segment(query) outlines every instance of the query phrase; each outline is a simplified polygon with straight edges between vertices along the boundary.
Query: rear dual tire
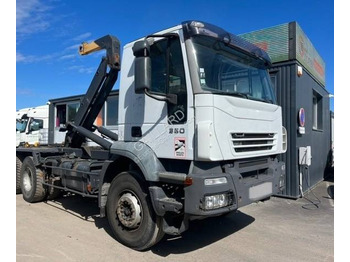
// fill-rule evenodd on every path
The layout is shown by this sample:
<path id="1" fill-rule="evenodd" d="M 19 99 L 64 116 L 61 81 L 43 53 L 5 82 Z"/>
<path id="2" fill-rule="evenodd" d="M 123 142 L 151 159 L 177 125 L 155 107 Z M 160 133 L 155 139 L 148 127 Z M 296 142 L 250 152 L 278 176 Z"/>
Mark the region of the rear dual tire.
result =
<path id="1" fill-rule="evenodd" d="M 41 201 L 45 199 L 47 192 L 43 184 L 45 176 L 44 172 L 40 169 L 35 167 L 33 157 L 30 156 L 25 158 L 23 162 L 21 167 L 20 178 L 20 183 L 23 199 L 28 202 L 32 203 Z"/>
<path id="2" fill-rule="evenodd" d="M 45 200 L 52 200 L 62 195 L 62 190 L 51 186 L 42 185 L 44 184 L 46 175 L 45 171 L 39 168 L 34 165 L 33 157 L 29 156 L 24 159 L 23 163 L 17 156 L 16 159 L 16 167 L 17 177 L 16 192 L 22 192 L 24 200 L 31 203 L 37 202 Z M 60 180 L 56 180 L 53 178 L 48 178 L 47 183 L 54 186 L 61 186 Z"/>
<path id="3" fill-rule="evenodd" d="M 21 192 L 21 172 L 22 164 L 22 160 L 16 156 L 16 194 L 20 194 Z"/>

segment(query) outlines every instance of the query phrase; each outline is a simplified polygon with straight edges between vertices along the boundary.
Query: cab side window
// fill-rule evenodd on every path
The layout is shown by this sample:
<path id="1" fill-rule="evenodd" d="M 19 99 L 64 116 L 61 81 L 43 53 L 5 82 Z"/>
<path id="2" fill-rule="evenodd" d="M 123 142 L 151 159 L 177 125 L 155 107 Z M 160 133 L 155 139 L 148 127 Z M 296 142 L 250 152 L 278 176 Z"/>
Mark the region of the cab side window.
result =
<path id="1" fill-rule="evenodd" d="M 31 119 L 30 125 L 29 127 L 29 131 L 37 131 L 43 128 L 43 120 L 39 119 Z"/>
<path id="2" fill-rule="evenodd" d="M 187 93 L 184 68 L 180 42 L 179 38 L 173 37 L 163 39 L 155 43 L 151 47 L 151 51 L 150 53 L 152 70 L 151 83 L 151 92 L 157 94 L 163 95 L 174 94 L 177 96 L 177 104 L 167 103 L 168 109 L 168 122 L 171 124 L 184 124 L 187 120 Z"/>
<path id="3" fill-rule="evenodd" d="M 154 43 L 151 47 L 151 51 L 150 52 L 152 72 L 151 79 L 151 92 L 157 94 L 161 94 L 165 95 L 167 92 L 167 63 L 166 59 L 167 45 L 167 39 L 165 39 Z"/>

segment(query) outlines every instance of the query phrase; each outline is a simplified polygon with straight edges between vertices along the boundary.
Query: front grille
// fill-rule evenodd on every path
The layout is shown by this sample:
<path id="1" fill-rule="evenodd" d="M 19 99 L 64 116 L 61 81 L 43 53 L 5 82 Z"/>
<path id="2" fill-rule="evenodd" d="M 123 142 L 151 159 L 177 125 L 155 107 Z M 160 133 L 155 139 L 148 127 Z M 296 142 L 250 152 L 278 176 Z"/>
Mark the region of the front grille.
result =
<path id="1" fill-rule="evenodd" d="M 236 153 L 251 152 L 263 151 L 270 150 L 276 145 L 276 134 L 274 133 L 231 133 L 231 139 L 233 146 L 233 148 Z"/>
<path id="2" fill-rule="evenodd" d="M 268 163 L 268 159 L 266 158 L 264 159 L 252 160 L 244 162 L 239 163 L 239 168 L 243 168 L 252 167 L 260 165 L 266 165 Z"/>
<path id="3" fill-rule="evenodd" d="M 265 168 L 263 169 L 250 171 L 242 173 L 241 174 L 243 178 L 259 178 L 259 176 L 266 175 L 268 175 L 268 168 Z"/>

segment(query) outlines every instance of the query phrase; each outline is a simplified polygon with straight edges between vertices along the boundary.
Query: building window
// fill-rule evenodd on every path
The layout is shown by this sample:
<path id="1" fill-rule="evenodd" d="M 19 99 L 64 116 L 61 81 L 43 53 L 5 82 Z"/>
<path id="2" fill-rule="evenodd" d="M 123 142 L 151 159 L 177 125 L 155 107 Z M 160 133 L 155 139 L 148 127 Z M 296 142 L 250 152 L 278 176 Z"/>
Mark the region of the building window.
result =
<path id="1" fill-rule="evenodd" d="M 67 118 L 69 122 L 74 122 L 74 120 L 80 106 L 80 103 L 70 103 L 72 104 L 67 104 L 67 109 L 68 115 L 67 113 Z"/>
<path id="2" fill-rule="evenodd" d="M 73 103 L 57 105 L 56 108 L 56 122 L 55 126 L 58 127 L 64 127 L 67 122 L 74 122 L 74 120 L 80 106 L 80 104 L 79 102 L 75 102 Z"/>
<path id="3" fill-rule="evenodd" d="M 313 106 L 312 110 L 313 122 L 313 129 L 316 130 L 322 130 L 323 126 L 322 111 L 322 96 L 318 93 L 314 91 L 313 92 Z"/>
<path id="4" fill-rule="evenodd" d="M 271 73 L 270 72 L 270 76 L 272 88 L 274 92 L 275 96 L 277 96 L 277 88 L 276 90 L 277 86 L 277 73 L 275 72 Z"/>
<path id="5" fill-rule="evenodd" d="M 109 126 L 113 126 L 118 125 L 118 96 L 111 96 L 107 98 L 106 109 L 106 125 Z"/>
<path id="6" fill-rule="evenodd" d="M 56 108 L 56 125 L 54 126 L 59 127 L 63 127 L 65 125 L 66 121 L 66 105 L 64 104 L 62 105 L 57 105 Z"/>

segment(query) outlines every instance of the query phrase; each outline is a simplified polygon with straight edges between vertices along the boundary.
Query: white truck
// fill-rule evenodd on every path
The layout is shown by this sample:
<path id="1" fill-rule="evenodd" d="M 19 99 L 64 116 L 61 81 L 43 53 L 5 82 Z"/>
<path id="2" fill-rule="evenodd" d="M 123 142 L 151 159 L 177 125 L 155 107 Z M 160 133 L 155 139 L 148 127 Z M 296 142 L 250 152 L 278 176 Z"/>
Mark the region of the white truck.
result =
<path id="1" fill-rule="evenodd" d="M 48 125 L 49 109 L 49 105 L 43 105 L 37 107 L 27 108 L 16 111 L 16 148 L 21 144 L 26 144 L 29 146 L 48 145 Z"/>
<path id="2" fill-rule="evenodd" d="M 18 147 L 16 153 L 20 163 L 20 182 L 24 200 L 31 202 L 38 202 L 52 196 L 50 189 L 54 188 L 97 199 L 101 217 L 107 216 L 112 231 L 119 242 L 136 250 L 143 250 L 155 245 L 165 234 L 178 235 L 187 230 L 190 220 L 225 214 L 253 202 L 269 198 L 284 188 L 285 166 L 276 157 L 287 150 L 286 131 L 282 124 L 281 107 L 277 105 L 271 86 L 268 70 L 271 63 L 267 54 L 259 48 L 224 30 L 211 24 L 195 21 L 186 21 L 179 25 L 145 37 L 124 46 L 122 64 L 119 51 L 120 44 L 117 38 L 107 35 L 91 43 L 82 43 L 79 52 L 83 55 L 102 49 L 106 52 L 73 121 L 66 124 L 62 131 L 67 131 L 63 146 Z M 119 96 L 118 135 L 105 128 L 93 124 L 116 80 L 121 69 Z M 87 139 L 94 142 L 99 146 L 88 146 Z M 97 130 L 102 136 L 95 135 Z"/>

